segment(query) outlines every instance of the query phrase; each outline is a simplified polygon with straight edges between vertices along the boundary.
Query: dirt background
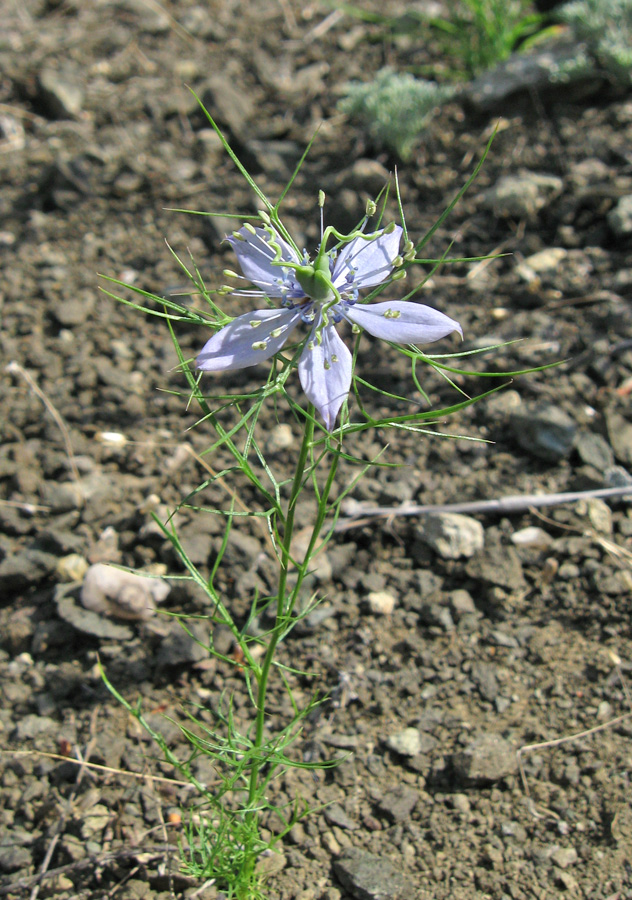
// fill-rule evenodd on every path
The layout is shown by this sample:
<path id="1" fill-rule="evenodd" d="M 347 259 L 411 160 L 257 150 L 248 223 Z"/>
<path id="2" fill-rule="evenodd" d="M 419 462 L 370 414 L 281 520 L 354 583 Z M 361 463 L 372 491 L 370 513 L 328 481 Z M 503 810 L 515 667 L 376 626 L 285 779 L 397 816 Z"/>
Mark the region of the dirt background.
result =
<path id="1" fill-rule="evenodd" d="M 168 212 L 169 206 L 252 213 L 255 204 L 184 85 L 202 95 L 265 191 L 276 197 L 318 126 L 314 147 L 286 203 L 286 222 L 300 244 L 313 248 L 318 241 L 317 190 L 327 191 L 327 220 L 343 230 L 354 224 L 395 163 L 337 109 L 343 83 L 367 79 L 385 63 L 400 69 L 441 64 L 436 47 L 419 37 L 394 35 L 316 2 L 53 2 L 4 0 L 0 41 L 0 258 L 1 262 L 0 633 L 0 896 L 70 898 L 216 897 L 215 889 L 178 873 L 178 808 L 192 799 L 167 767 L 135 723 L 103 688 L 96 666 L 98 653 L 112 681 L 132 703 L 139 699 L 175 749 L 180 733 L 162 714 L 180 719 L 182 698 L 213 707 L 222 690 L 234 691 L 240 716 L 247 701 L 240 672 L 208 660 L 161 615 L 147 623 L 88 615 L 74 599 L 87 563 L 110 562 L 177 573 L 179 564 L 149 515 L 173 510 L 207 475 L 197 457 L 210 437 L 187 404 L 167 328 L 98 292 L 99 272 L 169 297 L 186 283 L 164 240 L 185 258 L 190 250 L 209 286 L 235 261 L 222 241 L 227 223 Z M 315 673 L 295 690 L 331 692 L 332 700 L 308 725 L 298 751 L 307 759 L 352 753 L 340 766 L 316 779 L 291 773 L 274 785 L 275 796 L 332 804 L 294 828 L 271 865 L 270 897 L 297 900 L 584 897 L 599 900 L 632 898 L 631 721 L 632 692 L 631 592 L 632 516 L 629 505 L 617 501 L 559 506 L 550 511 L 478 516 L 482 529 L 460 522 L 458 553 L 436 541 L 446 522 L 392 516 L 338 533 L 314 577 L 325 603 L 288 641 L 282 658 Z M 632 191 L 632 100 L 605 90 L 577 95 L 515 95 L 484 113 L 456 100 L 438 113 L 399 175 L 410 232 L 422 235 L 469 176 L 496 124 L 499 132 L 476 184 L 431 242 L 429 254 L 509 253 L 490 264 L 453 266 L 434 275 L 422 298 L 462 322 L 467 348 L 521 339 L 470 366 L 509 371 L 566 359 L 562 367 L 528 376 L 437 428 L 490 443 L 395 433 L 352 448 L 368 458 L 390 440 L 386 458 L 403 466 L 370 474 L 353 495 L 358 500 L 395 506 L 403 502 L 448 503 L 518 494 L 594 489 L 624 483 L 632 468 L 632 265 L 629 216 L 612 214 Z M 257 532 L 242 526 L 231 539 L 221 586 L 239 610 L 266 579 L 265 547 Z M 403 362 L 387 347 L 365 340 L 359 361 L 381 387 L 418 400 Z M 220 544 L 215 519 L 181 508 L 178 527 L 193 561 L 208 569 Z M 261 430 L 277 472 L 288 471 L 297 450 L 297 428 L 283 409 L 271 410 Z M 164 604 L 171 611 L 205 613 L 204 598 L 180 581 Z M 528 796 L 517 772 L 516 749 L 604 725 L 586 738 L 523 754 Z M 454 391 L 435 375 L 423 383 L 436 406 L 454 401 Z M 186 353 L 195 355 L 209 335 L 188 325 L 177 334 Z M 221 390 L 254 386 L 261 373 L 253 369 L 221 379 Z M 77 768 L 54 753 L 142 775 Z M 489 383 L 464 375 L 459 385 L 478 393 Z M 288 706 L 279 694 L 274 723 L 285 723 Z M 399 15 L 404 4 L 387 1 L 378 8 Z M 215 488 L 203 496 L 209 504 L 225 502 Z M 212 779 L 212 768 L 198 761 L 198 777 Z M 368 886 L 357 870 L 371 863 Z M 485 538 L 467 548 L 467 534 Z"/>

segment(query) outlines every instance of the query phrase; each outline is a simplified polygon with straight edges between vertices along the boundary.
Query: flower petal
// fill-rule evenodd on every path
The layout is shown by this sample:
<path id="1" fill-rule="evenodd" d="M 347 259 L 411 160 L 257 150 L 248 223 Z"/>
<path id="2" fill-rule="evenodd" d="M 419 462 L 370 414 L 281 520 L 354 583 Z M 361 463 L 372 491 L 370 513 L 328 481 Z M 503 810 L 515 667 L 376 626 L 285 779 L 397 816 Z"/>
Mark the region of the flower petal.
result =
<path id="1" fill-rule="evenodd" d="M 219 331 L 207 342 L 197 358 L 196 363 L 197 368 L 204 371 L 229 371 L 248 367 L 264 361 L 279 352 L 296 326 L 301 320 L 301 310 L 281 309 L 268 309 L 250 312 L 238 317 Z"/>
<path id="2" fill-rule="evenodd" d="M 462 330 L 459 324 L 444 314 L 428 306 L 406 301 L 387 301 L 363 305 L 359 304 L 347 307 L 344 311 L 345 317 L 374 336 L 395 343 L 428 343 L 438 340 L 455 331 L 462 335 Z"/>
<path id="3" fill-rule="evenodd" d="M 352 372 L 352 355 L 337 333 L 334 325 L 330 323 L 321 330 L 322 342 L 318 343 L 316 337 L 321 318 L 320 315 L 301 354 L 298 367 L 299 376 L 304 392 L 323 418 L 328 431 L 332 431 L 339 411 L 350 390 Z"/>
<path id="4" fill-rule="evenodd" d="M 398 256 L 400 243 L 403 229 L 396 225 L 392 233 L 384 234 L 372 240 L 358 237 L 342 248 L 335 262 L 332 279 L 335 287 L 340 290 L 346 286 L 359 289 L 374 286 L 383 282 L 391 272 L 393 260 Z"/>
<path id="5" fill-rule="evenodd" d="M 237 232 L 242 239 L 229 235 L 227 240 L 233 248 L 245 277 L 264 291 L 268 296 L 277 297 L 284 296 L 289 288 L 295 288 L 295 281 L 288 272 L 272 263 L 277 253 L 270 244 L 272 240 L 269 232 L 261 227 L 255 227 L 255 235 L 247 228 L 243 227 Z M 293 248 L 275 231 L 274 242 L 281 248 L 281 259 L 293 262 L 300 262 Z"/>

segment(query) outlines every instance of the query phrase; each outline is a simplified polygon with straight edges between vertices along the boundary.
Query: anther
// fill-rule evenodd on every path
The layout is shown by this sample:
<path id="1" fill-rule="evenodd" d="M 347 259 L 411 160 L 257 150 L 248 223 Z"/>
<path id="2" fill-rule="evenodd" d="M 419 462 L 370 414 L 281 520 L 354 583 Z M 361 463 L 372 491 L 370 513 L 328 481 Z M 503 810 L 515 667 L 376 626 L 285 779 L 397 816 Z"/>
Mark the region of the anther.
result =
<path id="1" fill-rule="evenodd" d="M 262 341 L 258 342 L 254 342 L 251 346 L 253 350 L 261 350 L 261 351 L 265 350 L 267 346 L 267 342 L 265 341 Z"/>

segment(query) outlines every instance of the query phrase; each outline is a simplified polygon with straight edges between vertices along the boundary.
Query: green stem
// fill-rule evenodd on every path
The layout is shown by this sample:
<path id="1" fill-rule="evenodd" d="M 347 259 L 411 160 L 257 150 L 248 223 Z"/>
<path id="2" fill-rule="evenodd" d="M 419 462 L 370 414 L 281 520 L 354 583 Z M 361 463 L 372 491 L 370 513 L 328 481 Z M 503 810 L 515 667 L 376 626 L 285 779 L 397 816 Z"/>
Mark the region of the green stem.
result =
<path id="1" fill-rule="evenodd" d="M 266 708 L 266 699 L 269 676 L 277 645 L 285 629 L 287 616 L 286 605 L 286 596 L 287 580 L 291 559 L 290 548 L 293 535 L 296 504 L 301 492 L 303 476 L 313 441 L 315 423 L 314 418 L 315 408 L 310 404 L 307 409 L 305 429 L 292 485 L 285 522 L 283 538 L 280 549 L 280 569 L 278 586 L 276 619 L 258 677 L 257 709 L 253 750 L 253 760 L 250 772 L 247 821 L 251 823 L 257 813 L 254 808 L 258 790 L 259 772 L 263 762 L 260 752 L 263 744 Z"/>

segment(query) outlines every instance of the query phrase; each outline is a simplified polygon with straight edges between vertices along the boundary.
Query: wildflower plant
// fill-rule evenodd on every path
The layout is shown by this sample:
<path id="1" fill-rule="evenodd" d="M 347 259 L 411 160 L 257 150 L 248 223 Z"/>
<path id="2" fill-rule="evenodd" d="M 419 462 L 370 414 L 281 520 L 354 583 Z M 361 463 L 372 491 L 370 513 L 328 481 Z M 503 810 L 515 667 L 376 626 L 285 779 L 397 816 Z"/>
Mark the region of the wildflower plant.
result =
<path id="1" fill-rule="evenodd" d="M 411 364 L 411 386 L 426 399 L 419 373 L 425 365 L 445 376 L 464 373 L 454 352 L 432 356 L 418 347 L 462 331 L 458 321 L 415 300 L 416 288 L 403 292 L 407 270 L 424 265 L 431 271 L 450 259 L 426 260 L 421 251 L 478 173 L 489 145 L 474 173 L 427 234 L 415 243 L 409 236 L 396 179 L 397 224 L 387 218 L 387 190 L 377 202 L 370 201 L 359 225 L 347 235 L 324 223 L 324 197 L 320 193 L 321 239 L 313 257 L 299 248 L 282 221 L 281 206 L 305 156 L 277 202 L 269 200 L 238 159 L 209 113 L 204 111 L 228 153 L 263 207 L 256 216 L 233 216 L 246 222 L 226 237 L 242 271 L 226 273 L 238 286 L 208 290 L 196 264 L 179 260 L 198 304 L 180 303 L 109 278 L 109 282 L 133 294 L 105 293 L 141 311 L 167 320 L 191 401 L 202 411 L 197 425 L 210 433 L 205 459 L 214 454 L 223 461 L 180 505 L 223 519 L 226 529 L 210 571 L 203 571 L 191 560 L 172 520 L 156 522 L 179 556 L 187 580 L 196 585 L 205 598 L 209 636 L 204 645 L 222 666 L 242 676 L 247 697 L 237 710 L 230 694 L 211 699 L 204 708 L 186 705 L 181 730 L 189 749 L 182 757 L 173 750 L 138 705 L 125 698 L 103 673 L 107 686 L 158 743 L 166 759 L 194 787 L 197 799 L 186 812 L 188 824 L 182 844 L 184 868 L 239 900 L 264 896 L 263 856 L 278 849 L 285 834 L 310 810 L 298 797 L 287 806 L 274 801 L 273 783 L 290 768 L 316 769 L 333 765 L 336 760 L 314 761 L 302 754 L 301 732 L 320 701 L 317 690 L 301 705 L 295 685 L 314 676 L 293 666 L 279 653 L 282 644 L 322 598 L 306 589 L 318 554 L 331 540 L 343 501 L 370 466 L 386 464 L 380 459 L 368 461 L 353 453 L 353 436 L 404 430 L 422 439 L 437 421 L 475 401 L 462 393 L 448 409 L 432 410 L 415 400 L 380 390 L 355 369 L 364 333 L 388 343 L 387 353 L 401 353 Z M 268 594 L 256 590 L 246 613 L 236 611 L 219 578 L 232 529 L 245 520 L 263 528 L 276 575 Z M 292 421 L 301 438 L 289 472 L 265 452 L 264 411 Z M 222 372 L 255 366 L 262 379 L 257 388 L 226 393 L 221 388 Z M 183 324 L 200 327 L 200 349 L 195 359 L 186 358 L 176 336 Z M 284 694 L 294 714 L 277 726 L 270 716 L 270 692 Z M 311 504 L 312 515 L 306 540 L 296 542 L 298 502 Z M 195 775 L 198 757 L 210 757 L 216 777 L 206 784 Z M 229 294 L 253 308 L 234 317 L 220 305 Z M 228 629 L 235 647 L 232 653 L 213 642 L 214 627 Z M 208 505 L 205 497 L 228 489 L 229 503 Z M 366 398 L 379 398 L 381 411 L 376 412 Z M 193 634 L 188 618 L 181 616 L 181 626 Z M 295 369 L 305 398 L 296 391 Z M 394 299 L 377 299 L 387 289 Z M 338 481 L 343 466 L 352 470 Z M 246 503 L 242 484 L 249 486 Z"/>
<path id="2" fill-rule="evenodd" d="M 575 72 L 593 71 L 585 57 L 595 60 L 601 70 L 616 83 L 628 89 L 632 83 L 632 0 L 573 0 L 561 7 L 557 12 L 558 17 L 571 26 L 579 39 L 584 42 L 578 49 L 574 70 L 563 73 L 567 77 Z"/>
<path id="3" fill-rule="evenodd" d="M 339 103 L 341 110 L 363 124 L 371 138 L 378 144 L 394 152 L 404 161 L 410 158 L 416 142 L 440 106 L 452 97 L 454 90 L 451 86 L 443 86 L 431 81 L 415 77 L 408 73 L 398 73 L 386 66 L 378 72 L 373 80 L 366 83 L 350 81 L 345 87 L 345 95 Z"/>

